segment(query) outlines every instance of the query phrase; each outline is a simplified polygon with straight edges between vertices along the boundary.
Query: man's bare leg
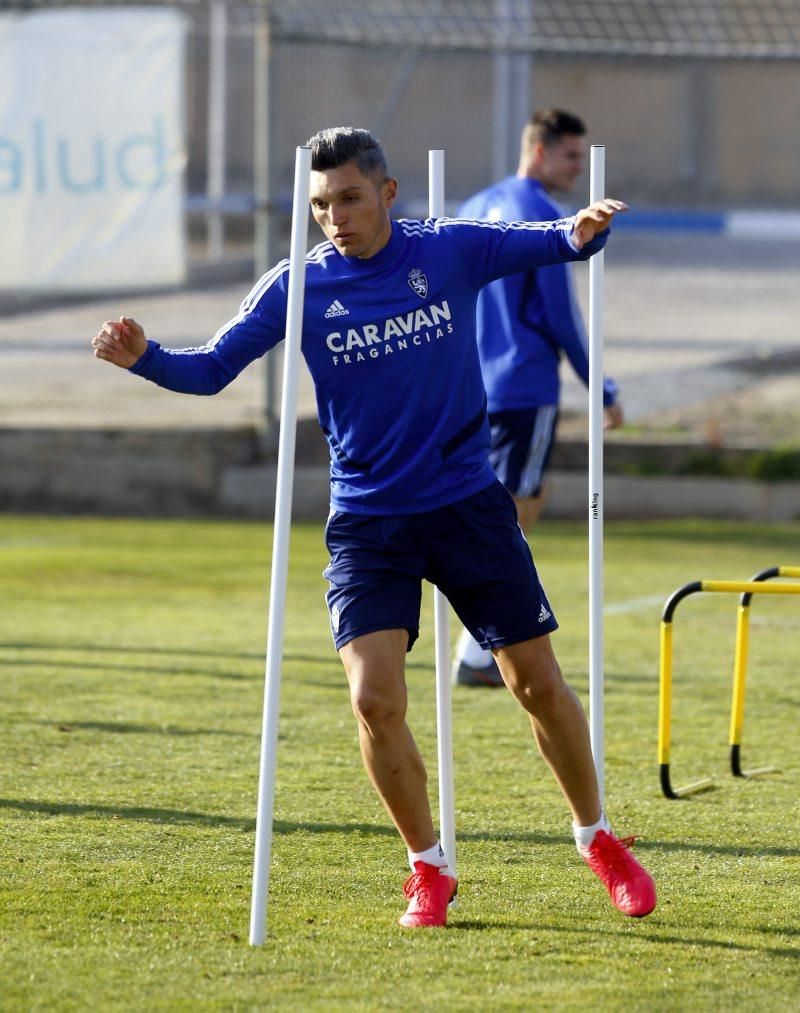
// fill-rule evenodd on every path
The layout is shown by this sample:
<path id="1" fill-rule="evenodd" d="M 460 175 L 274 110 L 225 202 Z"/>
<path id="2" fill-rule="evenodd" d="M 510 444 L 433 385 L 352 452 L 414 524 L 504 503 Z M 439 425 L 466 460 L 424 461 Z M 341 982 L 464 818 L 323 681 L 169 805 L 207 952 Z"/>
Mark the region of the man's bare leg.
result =
<path id="1" fill-rule="evenodd" d="M 358 721 L 362 758 L 367 771 L 408 850 L 412 873 L 403 886 L 409 904 L 398 923 L 405 928 L 446 926 L 448 906 L 456 892 L 457 882 L 438 844 L 432 821 L 426 783 L 427 777 L 423 762 L 406 722 L 405 656 L 408 640 L 407 630 L 387 630 L 358 637 L 339 650 L 349 680 L 352 706 Z"/>
<path id="2" fill-rule="evenodd" d="M 601 804 L 591 750 L 588 722 L 577 696 L 564 680 L 548 635 L 499 649 L 496 654 L 504 680 L 515 697 L 528 713 L 539 750 L 553 772 L 571 810 L 574 822 L 579 826 L 591 826 L 601 818 Z"/>
<path id="3" fill-rule="evenodd" d="M 409 634 L 403 629 L 380 631 L 358 637 L 342 647 L 339 653 L 347 674 L 353 710 L 358 721 L 361 755 L 367 772 L 409 851 L 419 853 L 431 848 L 437 840 L 433 825 L 427 790 L 427 776 L 423 761 L 406 722 L 407 696 L 405 680 L 405 657 Z"/>
<path id="4" fill-rule="evenodd" d="M 497 656 L 500 669 L 509 688 L 528 713 L 540 752 L 552 770 L 571 809 L 576 844 L 583 859 L 604 885 L 616 907 L 626 915 L 640 917 L 650 914 L 656 904 L 656 891 L 651 877 L 631 854 L 628 842 L 619 840 L 611 831 L 603 816 L 591 751 L 588 724 L 577 696 L 564 681 L 551 647 L 548 635 L 500 649 Z"/>

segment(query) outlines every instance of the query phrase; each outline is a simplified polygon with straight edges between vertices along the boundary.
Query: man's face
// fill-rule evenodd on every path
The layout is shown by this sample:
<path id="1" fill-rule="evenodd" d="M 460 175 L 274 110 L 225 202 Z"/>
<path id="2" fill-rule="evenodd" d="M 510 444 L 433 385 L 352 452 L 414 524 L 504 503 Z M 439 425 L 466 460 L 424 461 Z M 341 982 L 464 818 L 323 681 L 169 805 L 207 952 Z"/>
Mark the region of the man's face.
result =
<path id="1" fill-rule="evenodd" d="M 375 180 L 362 174 L 355 161 L 350 161 L 336 168 L 322 171 L 311 171 L 310 201 L 313 217 L 325 235 L 340 253 L 348 257 L 369 258 L 385 246 L 391 235 L 391 221 L 389 211 L 396 197 L 397 189 L 396 179 L 389 179 L 377 185 Z"/>
<path id="2" fill-rule="evenodd" d="M 538 145 L 539 166 L 537 176 L 548 190 L 555 190 L 570 192 L 573 188 L 576 180 L 583 170 L 586 154 L 586 138 L 578 135 L 563 135 L 550 146 Z"/>

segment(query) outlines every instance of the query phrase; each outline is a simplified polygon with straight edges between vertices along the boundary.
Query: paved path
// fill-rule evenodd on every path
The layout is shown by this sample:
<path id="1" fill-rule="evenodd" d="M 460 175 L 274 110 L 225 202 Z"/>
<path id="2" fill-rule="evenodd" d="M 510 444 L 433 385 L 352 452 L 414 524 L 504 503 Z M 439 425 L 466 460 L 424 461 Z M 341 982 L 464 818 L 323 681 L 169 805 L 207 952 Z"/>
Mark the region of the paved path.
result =
<path id="1" fill-rule="evenodd" d="M 734 391 L 747 391 L 742 403 L 775 395 L 797 408 L 800 374 L 800 286 L 797 272 L 800 248 L 798 242 L 754 243 L 699 234 L 618 233 L 606 254 L 606 371 L 619 380 L 629 421 L 644 423 L 672 410 L 699 404 Z M 92 358 L 89 341 L 104 320 L 125 313 L 140 321 L 150 336 L 173 348 L 204 343 L 222 323 L 234 316 L 250 285 L 246 281 L 176 293 L 108 299 L 0 315 L 0 427 L 60 427 L 223 426 L 255 423 L 262 417 L 265 385 L 263 363 L 254 364 L 223 393 L 210 399 L 182 396 L 163 391 Z M 565 409 L 585 412 L 586 394 L 565 365 Z M 314 414 L 313 392 L 305 369 L 301 381 L 300 412 Z M 581 264 L 576 270 L 581 305 L 587 306 L 588 268 Z"/>

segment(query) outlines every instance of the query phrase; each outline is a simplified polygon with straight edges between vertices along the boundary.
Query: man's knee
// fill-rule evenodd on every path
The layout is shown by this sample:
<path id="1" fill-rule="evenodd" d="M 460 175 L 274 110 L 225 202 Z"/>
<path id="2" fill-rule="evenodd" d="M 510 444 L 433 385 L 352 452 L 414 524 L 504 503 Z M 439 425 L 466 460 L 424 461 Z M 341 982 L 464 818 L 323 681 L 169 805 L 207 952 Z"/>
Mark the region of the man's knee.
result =
<path id="1" fill-rule="evenodd" d="M 369 729 L 400 724 L 405 720 L 406 710 L 406 693 L 388 691 L 385 687 L 364 679 L 351 687 L 351 706 L 358 721 Z"/>
<path id="2" fill-rule="evenodd" d="M 515 697 L 530 711 L 545 710 L 558 706 L 567 688 L 557 660 L 551 650 L 530 646 L 536 642 L 529 642 L 525 645 L 517 645 L 501 650 L 498 655 L 498 662 L 505 679 Z"/>
<path id="3" fill-rule="evenodd" d="M 405 649 L 407 642 L 407 631 L 389 630 L 367 635 L 356 639 L 343 646 L 340 653 L 348 678 L 352 709 L 358 720 L 368 728 L 375 726 L 402 723 L 405 719 L 407 697 L 404 673 Z"/>
<path id="4" fill-rule="evenodd" d="M 557 663 L 552 666 L 543 666 L 524 673 L 520 681 L 518 695 L 522 696 L 530 703 L 533 710 L 550 710 L 558 706 L 563 698 L 566 687 L 559 667 Z"/>

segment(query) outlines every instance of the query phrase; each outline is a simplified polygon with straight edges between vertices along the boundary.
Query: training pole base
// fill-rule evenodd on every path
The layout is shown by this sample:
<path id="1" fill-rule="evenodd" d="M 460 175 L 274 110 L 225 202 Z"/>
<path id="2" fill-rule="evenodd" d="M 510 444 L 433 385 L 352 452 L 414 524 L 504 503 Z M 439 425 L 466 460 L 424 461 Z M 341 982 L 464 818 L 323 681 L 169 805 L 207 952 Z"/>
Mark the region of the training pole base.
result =
<path id="1" fill-rule="evenodd" d="M 660 764 L 660 780 L 662 792 L 666 798 L 674 800 L 690 795 L 715 788 L 715 782 L 713 777 L 708 777 L 678 788 L 673 788 L 670 781 L 669 764 Z"/>
<path id="2" fill-rule="evenodd" d="M 741 758 L 740 745 L 735 744 L 731 746 L 730 760 L 731 771 L 734 777 L 748 778 L 755 777 L 771 773 L 777 772 L 778 768 L 774 766 L 767 766 L 745 770 L 741 766 Z"/>

